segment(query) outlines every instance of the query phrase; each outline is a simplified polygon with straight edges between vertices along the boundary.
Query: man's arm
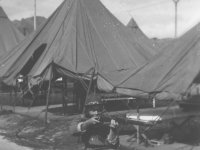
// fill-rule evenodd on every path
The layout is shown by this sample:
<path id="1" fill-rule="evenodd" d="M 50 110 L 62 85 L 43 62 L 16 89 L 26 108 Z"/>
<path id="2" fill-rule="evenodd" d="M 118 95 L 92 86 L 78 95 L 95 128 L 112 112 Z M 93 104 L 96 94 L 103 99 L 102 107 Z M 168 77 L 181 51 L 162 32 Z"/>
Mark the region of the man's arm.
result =
<path id="1" fill-rule="evenodd" d="M 72 122 L 70 127 L 70 131 L 72 135 L 79 135 L 85 132 L 89 127 L 98 123 L 100 122 L 97 120 L 96 121 L 97 117 L 93 117 L 89 119 L 84 118 L 81 114 L 79 117 L 80 118 L 75 118 Z"/>
<path id="2" fill-rule="evenodd" d="M 117 122 L 114 121 L 116 120 L 111 120 L 110 131 L 106 140 L 106 145 L 110 147 L 115 148 L 119 146 L 119 139 L 117 127 L 119 126 Z"/>
<path id="3" fill-rule="evenodd" d="M 71 134 L 75 136 L 77 136 L 85 132 L 85 131 L 81 129 L 81 127 L 84 121 L 84 118 L 81 114 L 80 116 L 76 118 L 73 120 L 72 121 L 69 129 Z"/>

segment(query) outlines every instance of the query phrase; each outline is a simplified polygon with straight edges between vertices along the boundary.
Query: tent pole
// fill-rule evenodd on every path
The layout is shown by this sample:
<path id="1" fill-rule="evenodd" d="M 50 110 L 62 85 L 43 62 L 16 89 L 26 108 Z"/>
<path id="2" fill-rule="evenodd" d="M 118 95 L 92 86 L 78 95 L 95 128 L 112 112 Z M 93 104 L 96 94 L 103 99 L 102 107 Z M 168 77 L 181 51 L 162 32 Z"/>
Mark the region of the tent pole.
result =
<path id="1" fill-rule="evenodd" d="M 63 91 L 62 97 L 62 101 L 63 105 L 62 103 L 63 109 L 63 113 L 64 115 L 68 112 L 66 111 L 67 109 L 67 105 L 66 92 L 66 87 L 67 89 L 66 84 L 67 79 L 64 79 L 62 76 L 62 93 Z"/>
<path id="2" fill-rule="evenodd" d="M 52 88 L 51 86 L 53 95 L 52 97 L 52 101 L 54 105 L 55 103 L 55 82 L 52 83 Z"/>
<path id="3" fill-rule="evenodd" d="M 154 96 L 153 101 L 153 108 L 156 108 L 156 101 Z"/>
<path id="4" fill-rule="evenodd" d="M 34 30 L 36 30 L 36 0 L 34 2 Z"/>
<path id="5" fill-rule="evenodd" d="M 22 97 L 23 107 L 24 105 L 24 89 L 22 87 Z"/>
<path id="6" fill-rule="evenodd" d="M 64 78 L 62 78 L 62 100 L 63 112 L 64 116 L 65 114 L 65 102 L 64 104 L 65 95 L 64 91 L 65 89 L 64 82 Z"/>
<path id="7" fill-rule="evenodd" d="M 17 101 L 17 92 L 18 88 L 17 86 L 16 91 L 14 88 L 15 96 L 14 107 L 14 111 L 15 113 L 15 109 Z"/>
<path id="8" fill-rule="evenodd" d="M 45 119 L 45 125 L 47 125 L 47 119 L 48 107 L 49 103 L 48 105 L 49 101 L 50 95 L 51 86 L 52 78 L 52 72 L 53 74 L 52 70 L 52 66 L 51 64 L 50 73 L 50 77 L 49 82 L 48 93 L 46 102 L 46 106 Z"/>
<path id="9" fill-rule="evenodd" d="M 65 92 L 64 90 L 65 97 L 65 101 L 66 105 L 65 108 L 67 111 L 68 104 L 67 106 L 68 102 L 68 96 L 67 98 L 68 94 L 68 80 L 66 76 L 66 81 L 64 82 L 65 84 Z M 68 109 L 69 109 L 69 108 L 68 107 Z"/>
<path id="10" fill-rule="evenodd" d="M 141 143 L 140 142 L 140 129 L 139 125 L 135 126 L 137 127 L 137 144 Z M 139 104 L 137 107 L 137 120 L 141 119 L 140 118 L 139 113 Z"/>
<path id="11" fill-rule="evenodd" d="M 10 105 L 12 105 L 12 90 L 9 91 L 10 95 Z"/>
<path id="12" fill-rule="evenodd" d="M 92 76 L 91 77 L 88 89 L 85 101 L 85 105 L 86 103 L 86 101 L 88 96 L 90 92 L 93 79 L 95 73 L 95 69 L 93 68 Z M 85 112 L 85 108 L 84 106 L 83 113 Z"/>
<path id="13" fill-rule="evenodd" d="M 0 83 L 1 83 L 1 89 L 4 89 L 2 88 L 2 83 L 3 83 L 2 78 L 0 78 Z M 1 100 L 1 110 L 3 109 L 3 105 Z M 3 90 L 2 91 L 3 91 Z"/>

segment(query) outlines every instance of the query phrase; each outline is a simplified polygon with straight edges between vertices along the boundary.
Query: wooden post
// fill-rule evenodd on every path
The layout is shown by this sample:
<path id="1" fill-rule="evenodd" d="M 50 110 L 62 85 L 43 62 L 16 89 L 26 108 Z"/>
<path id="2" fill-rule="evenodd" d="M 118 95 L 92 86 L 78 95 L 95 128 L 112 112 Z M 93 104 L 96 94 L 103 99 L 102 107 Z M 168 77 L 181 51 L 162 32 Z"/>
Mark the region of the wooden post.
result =
<path id="1" fill-rule="evenodd" d="M 55 104 L 55 82 L 53 82 L 51 86 L 52 90 L 52 103 Z"/>
<path id="2" fill-rule="evenodd" d="M 52 72 L 53 74 L 52 69 L 52 65 L 49 67 L 51 67 L 50 70 L 50 77 L 49 82 L 48 93 L 46 102 L 46 106 L 45 119 L 45 125 L 47 125 L 47 116 L 48 110 L 48 106 L 50 95 L 51 86 L 52 78 Z"/>
<path id="3" fill-rule="evenodd" d="M 17 90 L 14 90 L 15 94 L 14 107 L 14 111 L 15 113 L 15 109 L 17 101 L 17 93 L 18 87 Z"/>
<path id="4" fill-rule="evenodd" d="M 66 77 L 65 85 L 65 89 L 64 93 L 65 95 L 65 105 L 66 103 L 65 109 L 67 109 L 68 104 L 67 106 L 68 103 L 68 99 L 67 94 L 68 90 L 67 92 L 68 86 L 67 87 L 68 83 L 67 85 L 68 81 Z M 67 99 L 66 100 L 66 98 L 67 98 Z"/>
<path id="5" fill-rule="evenodd" d="M 35 31 L 37 27 L 35 26 L 37 25 L 36 20 L 36 0 L 34 2 L 34 29 Z"/>
<path id="6" fill-rule="evenodd" d="M 10 104 L 12 107 L 11 101 L 12 103 L 12 90 L 9 91 L 10 97 Z"/>
<path id="7" fill-rule="evenodd" d="M 96 84 L 94 87 L 94 94 L 96 94 Z"/>
<path id="8" fill-rule="evenodd" d="M 22 87 L 22 95 L 23 93 L 22 97 L 23 105 L 24 107 L 24 89 Z"/>
<path id="9" fill-rule="evenodd" d="M 137 127 L 137 144 L 140 144 L 140 132 L 139 125 L 135 126 Z M 139 106 L 137 106 L 137 119 L 139 120 L 140 119 L 139 112 Z"/>
<path id="10" fill-rule="evenodd" d="M 64 92 L 65 88 L 64 83 L 64 79 L 62 77 L 62 83 L 61 81 L 62 85 L 62 100 L 63 112 L 64 116 L 65 114 L 65 106 L 64 99 L 65 97 Z"/>
<path id="11" fill-rule="evenodd" d="M 65 115 L 66 114 L 67 104 L 65 97 L 66 95 L 66 91 L 65 93 L 66 89 L 66 81 L 65 80 L 67 79 L 62 78 L 62 94 L 63 92 L 62 96 L 63 110 L 63 114 Z"/>
<path id="12" fill-rule="evenodd" d="M 90 92 L 93 79 L 95 73 L 95 69 L 93 68 L 92 76 L 91 77 L 88 89 L 85 101 L 85 105 L 86 103 L 86 101 L 88 96 Z M 85 108 L 84 106 L 83 113 L 85 112 Z"/>
<path id="13" fill-rule="evenodd" d="M 155 108 L 156 107 L 155 102 L 155 98 L 153 98 L 153 108 Z"/>
<path id="14" fill-rule="evenodd" d="M 0 78 L 0 81 L 2 92 L 3 90 L 2 84 L 3 86 L 2 82 L 3 84 L 2 79 L 2 78 Z M 3 102 L 1 100 L 1 111 L 3 108 L 3 103 L 2 105 Z"/>

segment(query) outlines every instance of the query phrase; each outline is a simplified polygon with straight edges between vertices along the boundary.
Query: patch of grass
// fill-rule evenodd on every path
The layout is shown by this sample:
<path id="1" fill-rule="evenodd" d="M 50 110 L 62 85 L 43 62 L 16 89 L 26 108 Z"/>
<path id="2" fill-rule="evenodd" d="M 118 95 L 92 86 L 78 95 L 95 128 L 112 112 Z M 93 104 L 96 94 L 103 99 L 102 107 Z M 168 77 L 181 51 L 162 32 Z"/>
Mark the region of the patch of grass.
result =
<path id="1" fill-rule="evenodd" d="M 4 122 L 6 122 L 5 126 L 0 126 L 0 129 L 6 131 L 0 134 L 4 136 L 11 141 L 12 141 L 19 145 L 23 146 L 27 146 L 36 149 L 41 149 L 43 150 L 48 149 L 52 149 L 54 146 L 58 150 L 64 149 L 68 149 L 70 147 L 71 150 L 76 150 L 81 148 L 83 144 L 77 143 L 77 138 L 70 135 L 69 132 L 69 126 L 71 122 L 71 119 L 54 120 L 50 121 L 45 127 L 43 120 L 41 120 L 27 116 L 20 115 L 12 113 L 8 114 L 0 115 L 0 120 Z"/>

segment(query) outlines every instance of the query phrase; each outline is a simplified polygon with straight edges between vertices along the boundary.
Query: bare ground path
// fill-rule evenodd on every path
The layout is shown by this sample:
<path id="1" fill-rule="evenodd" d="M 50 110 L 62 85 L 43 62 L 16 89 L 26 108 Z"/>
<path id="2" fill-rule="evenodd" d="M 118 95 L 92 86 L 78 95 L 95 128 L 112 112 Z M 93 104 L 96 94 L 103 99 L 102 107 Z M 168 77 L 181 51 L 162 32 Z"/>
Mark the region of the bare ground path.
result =
<path id="1" fill-rule="evenodd" d="M 12 113 L 10 110 L 13 108 L 8 106 L 4 108 L 8 111 L 4 111 L 6 110 L 0 112 L 0 143 L 1 141 L 1 136 L 5 138 L 9 144 L 7 144 L 10 149 L 8 150 L 13 150 L 12 148 L 12 144 L 16 144 L 23 147 L 27 147 L 27 150 L 31 149 L 36 150 L 78 150 L 82 148 L 83 146 L 82 144 L 77 142 L 77 138 L 70 135 L 69 132 L 69 124 L 71 123 L 71 119 L 68 119 L 62 116 L 58 116 L 51 114 L 53 113 L 48 113 L 48 118 L 49 120 L 47 125 L 45 127 L 44 122 L 44 113 L 39 113 L 45 108 L 43 107 L 31 108 L 28 113 L 30 115 L 24 115 L 27 114 L 27 108 L 24 108 L 16 107 L 15 110 L 16 113 Z M 0 148 L 0 150 L 6 150 L 6 146 L 5 148 Z M 63 119 L 58 119 L 61 117 Z M 59 106 L 55 106 L 53 107 L 57 107 Z"/>
<path id="2" fill-rule="evenodd" d="M 0 150 L 34 150 L 32 148 L 24 147 L 25 146 L 20 146 L 6 139 L 2 136 L 0 136 Z"/>

